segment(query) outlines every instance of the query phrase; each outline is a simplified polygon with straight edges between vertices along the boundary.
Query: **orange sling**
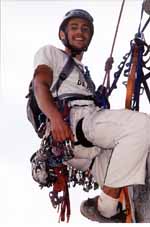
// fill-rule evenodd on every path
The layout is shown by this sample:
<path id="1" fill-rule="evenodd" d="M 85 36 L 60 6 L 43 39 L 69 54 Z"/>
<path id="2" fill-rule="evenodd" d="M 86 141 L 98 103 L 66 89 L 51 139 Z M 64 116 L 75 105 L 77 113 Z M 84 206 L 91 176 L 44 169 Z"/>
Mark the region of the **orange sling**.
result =
<path id="1" fill-rule="evenodd" d="M 125 108 L 130 109 L 131 109 L 131 105 L 132 99 L 134 92 L 135 83 L 136 75 L 136 70 L 138 59 L 138 46 L 135 44 L 133 51 L 132 61 L 131 64 L 131 68 L 130 70 L 128 79 L 127 84 L 126 99 L 125 104 Z M 131 223 L 132 221 L 132 214 L 130 200 L 129 198 L 128 187 L 123 187 L 120 196 L 120 201 L 122 204 L 124 200 L 125 202 L 127 214 L 126 217 L 126 223 Z"/>

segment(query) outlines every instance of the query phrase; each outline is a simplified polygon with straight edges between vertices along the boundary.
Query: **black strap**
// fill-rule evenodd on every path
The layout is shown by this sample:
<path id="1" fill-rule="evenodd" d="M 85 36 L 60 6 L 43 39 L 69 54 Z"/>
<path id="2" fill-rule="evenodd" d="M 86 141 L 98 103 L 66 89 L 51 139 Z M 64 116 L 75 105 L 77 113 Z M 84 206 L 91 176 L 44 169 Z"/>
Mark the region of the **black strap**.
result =
<path id="1" fill-rule="evenodd" d="M 62 100 L 60 101 L 66 100 L 68 103 L 68 101 L 83 100 L 88 100 L 91 101 L 89 100 L 94 101 L 95 100 L 94 97 L 95 96 L 89 95 L 88 96 L 86 95 L 74 93 L 64 93 L 64 94 L 57 96 L 59 97 L 54 97 L 54 100 Z"/>
<path id="2" fill-rule="evenodd" d="M 86 71 L 85 73 L 83 72 L 85 71 L 80 68 L 80 67 L 74 60 L 71 56 L 68 56 L 68 60 L 64 67 L 63 68 L 57 80 L 52 89 L 52 92 L 55 92 L 55 90 L 58 96 L 58 91 L 63 81 L 69 76 L 72 71 L 74 66 L 76 66 L 83 75 L 88 87 L 92 93 L 93 95 L 95 92 L 95 85 L 90 76 L 89 70 L 88 70 L 87 66 L 85 67 Z"/>
<path id="3" fill-rule="evenodd" d="M 70 56 L 68 56 L 68 60 L 64 66 L 60 74 L 59 75 L 58 79 L 54 85 L 52 89 L 52 92 L 56 92 L 54 91 L 58 92 L 58 90 L 62 83 L 69 75 L 72 71 L 74 66 L 74 61 L 72 57 Z"/>
<path id="4" fill-rule="evenodd" d="M 88 141 L 84 135 L 82 128 L 82 126 L 83 118 L 77 123 L 76 130 L 76 136 L 78 140 L 79 143 L 77 144 L 80 144 L 85 147 L 93 147 L 94 145 L 89 141 Z"/>

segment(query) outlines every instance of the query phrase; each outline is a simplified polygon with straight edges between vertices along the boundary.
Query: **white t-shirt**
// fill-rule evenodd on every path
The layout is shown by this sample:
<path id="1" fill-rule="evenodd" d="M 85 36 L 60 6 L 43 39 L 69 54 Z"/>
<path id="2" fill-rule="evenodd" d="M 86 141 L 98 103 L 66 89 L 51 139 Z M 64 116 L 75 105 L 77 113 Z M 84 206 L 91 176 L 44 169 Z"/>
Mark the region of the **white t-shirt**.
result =
<path id="1" fill-rule="evenodd" d="M 35 55 L 34 60 L 34 69 L 36 69 L 38 65 L 43 65 L 43 64 L 48 66 L 52 69 L 53 73 L 53 81 L 51 89 L 57 80 L 59 76 L 59 75 L 62 70 L 68 59 L 68 57 L 64 52 L 57 48 L 51 45 L 47 45 L 39 49 Z M 68 79 L 64 80 L 59 89 L 58 94 L 59 95 L 73 93 L 87 95 L 92 95 L 91 91 L 87 88 L 87 84 L 84 78 L 83 74 L 77 66 L 75 66 L 70 74 L 67 78 Z M 78 65 L 80 67 L 84 68 L 83 64 L 81 62 L 76 59 L 74 59 Z M 57 94 L 53 94 L 54 98 L 56 95 Z"/>

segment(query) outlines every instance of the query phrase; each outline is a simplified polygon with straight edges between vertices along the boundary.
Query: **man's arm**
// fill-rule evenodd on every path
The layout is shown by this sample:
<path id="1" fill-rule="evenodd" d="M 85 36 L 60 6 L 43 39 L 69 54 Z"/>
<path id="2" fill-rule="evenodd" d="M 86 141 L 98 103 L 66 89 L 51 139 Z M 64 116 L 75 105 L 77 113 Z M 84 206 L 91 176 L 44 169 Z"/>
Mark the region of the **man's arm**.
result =
<path id="1" fill-rule="evenodd" d="M 54 102 L 52 95 L 49 88 L 51 87 L 53 79 L 53 71 L 49 67 L 45 65 L 41 65 L 40 67 L 39 65 L 35 72 L 35 76 L 33 81 L 34 87 L 34 91 L 37 102 L 39 107 L 43 113 L 47 116 L 51 123 L 52 134 L 55 141 L 63 141 L 66 139 L 72 140 L 73 142 L 73 134 L 69 126 L 64 120 L 61 113 L 59 112 L 57 107 L 55 103 Z"/>

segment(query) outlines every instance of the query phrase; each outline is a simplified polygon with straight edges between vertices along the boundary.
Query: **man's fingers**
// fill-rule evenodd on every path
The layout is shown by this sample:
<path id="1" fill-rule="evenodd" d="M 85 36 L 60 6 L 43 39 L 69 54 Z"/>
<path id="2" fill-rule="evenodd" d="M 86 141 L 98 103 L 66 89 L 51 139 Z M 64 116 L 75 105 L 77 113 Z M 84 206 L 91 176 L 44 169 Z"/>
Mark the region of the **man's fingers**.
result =
<path id="1" fill-rule="evenodd" d="M 112 65 L 114 61 L 113 58 L 114 57 L 109 57 L 106 62 L 105 65 L 105 71 L 110 71 L 108 70 L 112 69 Z"/>

